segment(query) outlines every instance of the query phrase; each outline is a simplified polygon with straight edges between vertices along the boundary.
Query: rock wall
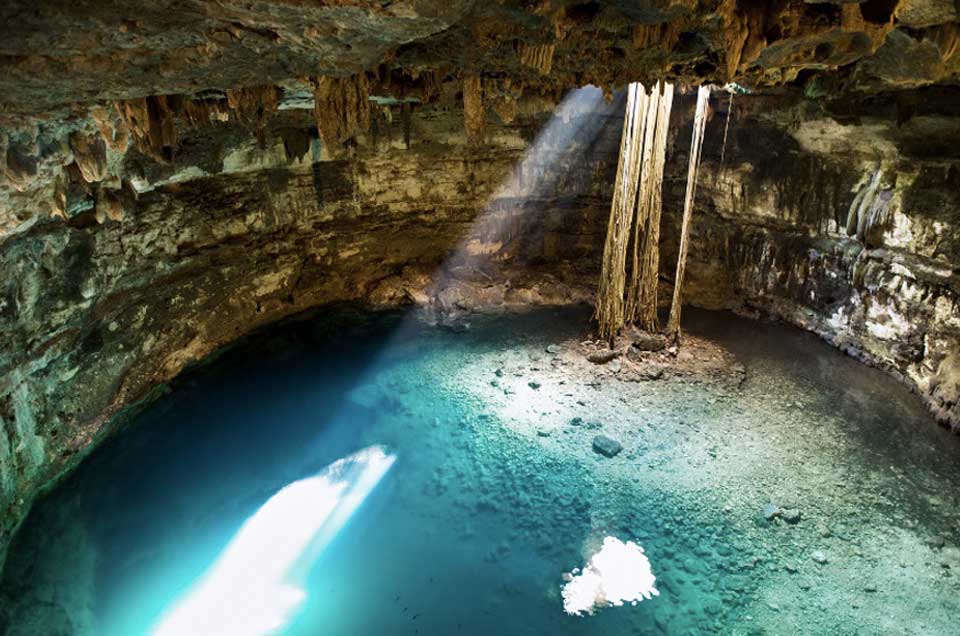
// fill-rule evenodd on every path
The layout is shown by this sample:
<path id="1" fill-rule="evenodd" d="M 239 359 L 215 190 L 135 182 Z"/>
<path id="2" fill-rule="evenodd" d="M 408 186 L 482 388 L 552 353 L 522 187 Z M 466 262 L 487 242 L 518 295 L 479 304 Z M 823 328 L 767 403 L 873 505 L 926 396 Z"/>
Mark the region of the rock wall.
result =
<path id="1" fill-rule="evenodd" d="M 484 126 L 466 135 L 460 96 L 425 105 L 413 100 L 371 98 L 370 126 L 333 149 L 320 141 L 313 93 L 284 89 L 274 117 L 262 119 L 263 95 L 208 96 L 167 111 L 153 128 L 160 145 L 124 140 L 132 132 L 113 111 L 90 115 L 70 113 L 35 121 L 9 138 L 16 165 L 31 165 L 0 190 L 0 551 L 39 493 L 119 425 L 125 414 L 191 363 L 258 327 L 328 302 L 352 300 L 389 304 L 414 302 L 446 311 L 592 300 L 606 226 L 622 121 L 622 99 L 605 100 L 598 89 L 575 90 L 560 105 L 539 96 L 486 105 Z M 735 96 L 715 93 L 711 106 L 687 272 L 686 302 L 776 317 L 811 331 L 913 386 L 941 421 L 957 428 L 960 372 L 960 293 L 956 276 L 960 255 L 960 160 L 956 89 L 934 88 L 926 92 L 869 98 L 860 103 L 803 100 L 798 95 Z M 668 300 L 684 189 L 693 96 L 676 102 L 665 188 L 661 300 Z"/>
<path id="2" fill-rule="evenodd" d="M 732 111 L 727 95 L 715 96 L 704 152 L 685 293 L 686 302 L 773 316 L 818 334 L 846 352 L 895 375 L 919 393 L 939 421 L 960 431 L 960 176 L 958 100 L 960 91 L 943 89 L 914 95 L 908 110 L 894 98 L 874 99 L 853 106 L 760 96 L 734 96 Z M 681 211 L 692 103 L 689 97 L 675 109 L 677 137 L 666 195 L 668 211 Z M 678 214 L 672 213 L 663 249 L 667 263 L 675 260 Z M 728 115 L 731 121 L 725 148 L 722 141 Z"/>
<path id="3" fill-rule="evenodd" d="M 133 147 L 105 161 L 123 174 L 124 188 L 88 192 L 77 182 L 62 219 L 48 216 L 50 184 L 10 196 L 27 207 L 6 208 L 22 218 L 0 245 L 0 550 L 41 490 L 74 465 L 103 436 L 116 429 L 120 415 L 194 362 L 257 327 L 331 301 L 368 300 L 376 303 L 433 302 L 446 308 L 478 308 L 492 304 L 566 303 L 590 299 L 617 154 L 620 122 L 617 105 L 604 102 L 600 90 L 579 91 L 551 118 L 552 102 L 527 101 L 511 125 L 491 115 L 484 145 L 467 145 L 462 112 L 444 106 L 411 108 L 395 104 L 378 107 L 376 131 L 345 150 L 332 152 L 318 140 L 310 110 L 280 112 L 261 144 L 231 116 L 181 135 L 172 162 L 148 157 Z M 111 196 L 111 215 L 98 212 L 105 194 Z"/>

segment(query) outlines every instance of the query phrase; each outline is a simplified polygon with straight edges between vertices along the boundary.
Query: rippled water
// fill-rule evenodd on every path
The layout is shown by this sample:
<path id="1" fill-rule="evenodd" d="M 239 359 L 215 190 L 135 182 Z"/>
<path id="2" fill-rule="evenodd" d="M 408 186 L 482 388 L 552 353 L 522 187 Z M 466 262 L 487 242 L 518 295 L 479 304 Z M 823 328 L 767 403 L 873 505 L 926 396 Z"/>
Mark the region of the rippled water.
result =
<path id="1" fill-rule="evenodd" d="M 843 356 L 808 334 L 713 313 L 690 312 L 688 332 L 723 347 L 741 365 L 742 381 L 678 373 L 647 382 L 628 381 L 624 372 L 583 362 L 577 348 L 589 314 L 575 309 L 475 319 L 469 326 L 432 327 L 409 315 L 332 310 L 314 319 L 273 327 L 178 381 L 171 392 L 100 449 L 34 510 L 10 553 L 0 597 L 7 634 L 129 636 L 151 633 L 190 594 L 250 518 L 284 486 L 320 473 L 334 461 L 375 445 L 397 460 L 340 529 L 297 565 L 304 598 L 284 626 L 263 634 L 310 635 L 439 634 L 960 634 L 955 622 L 959 605 L 958 441 L 929 421 L 916 397 L 883 375 Z M 606 608 L 590 616 L 567 616 L 561 596 L 562 574 L 584 565 L 608 535 L 643 546 L 661 595 L 634 605 Z M 798 524 L 764 520 L 761 510 L 770 502 L 802 513 Z M 592 451 L 591 440 L 601 432 L 623 443 L 621 454 L 609 459 Z M 257 590 L 264 572 L 240 568 L 232 578 Z M 281 526 L 304 522 L 295 508 L 285 516 Z M 231 613 L 229 594 L 210 611 Z M 256 549 L 260 555 L 284 547 L 267 542 Z M 217 636 L 208 626 L 189 633 Z"/>

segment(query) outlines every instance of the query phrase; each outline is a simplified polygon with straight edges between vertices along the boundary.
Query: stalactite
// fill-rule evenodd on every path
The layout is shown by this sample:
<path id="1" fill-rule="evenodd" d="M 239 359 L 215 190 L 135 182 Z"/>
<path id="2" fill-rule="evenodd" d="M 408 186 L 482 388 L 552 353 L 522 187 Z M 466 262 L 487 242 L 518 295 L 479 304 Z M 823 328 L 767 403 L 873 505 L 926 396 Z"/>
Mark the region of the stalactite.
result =
<path id="1" fill-rule="evenodd" d="M 115 105 L 130 134 L 134 140 L 139 150 L 144 154 L 165 162 L 171 160 L 177 143 L 177 138 L 174 113 L 168 102 L 168 96 L 160 95 L 140 99 L 117 101 Z"/>
<path id="2" fill-rule="evenodd" d="M 281 128 L 279 133 L 282 140 L 287 161 L 302 161 L 309 151 L 312 139 L 310 135 L 305 131 L 298 128 Z"/>
<path id="3" fill-rule="evenodd" d="M 19 192 L 24 192 L 33 178 L 38 174 L 38 160 L 30 153 L 25 151 L 23 147 L 14 145 L 9 147 L 5 144 L 0 144 L 0 170 L 6 182 L 15 190 Z"/>
<path id="4" fill-rule="evenodd" d="M 114 109 L 109 109 L 102 106 L 94 106 L 90 111 L 91 117 L 97 125 L 104 140 L 108 148 L 118 153 L 124 153 L 127 149 L 129 141 L 129 131 L 122 118 Z"/>
<path id="5" fill-rule="evenodd" d="M 177 113 L 187 125 L 194 128 L 204 126 L 216 121 L 224 122 L 229 120 L 230 104 L 230 95 L 231 91 L 227 91 L 227 104 L 221 99 L 193 99 L 188 97 L 182 98 L 175 109 Z M 255 117 L 251 117 L 249 127 L 263 127 L 271 115 L 276 111 L 279 104 L 279 92 L 277 88 L 271 85 L 258 89 L 261 93 L 256 99 L 260 112 Z M 238 120 L 245 123 L 238 114 Z M 246 89 L 251 92 L 257 89 Z"/>
<path id="6" fill-rule="evenodd" d="M 67 193 L 65 179 L 62 173 L 55 180 L 54 192 L 51 204 L 51 216 L 57 218 L 67 220 Z"/>
<path id="7" fill-rule="evenodd" d="M 690 225 L 695 197 L 702 147 L 702 142 L 705 129 L 710 90 L 702 85 L 698 91 L 687 177 L 687 183 L 678 259 L 671 308 L 667 328 L 667 335 L 678 342 L 680 337 L 680 324 L 682 289 L 686 258 L 688 249 Z"/>
<path id="8" fill-rule="evenodd" d="M 540 44 L 532 45 L 522 42 L 517 45 L 517 52 L 520 63 L 536 70 L 542 75 L 548 75 L 552 68 L 553 59 L 555 48 L 555 44 Z"/>
<path id="9" fill-rule="evenodd" d="M 101 189 L 96 193 L 95 213 L 95 217 L 98 223 L 102 224 L 109 220 L 116 221 L 120 221 L 124 218 L 123 206 L 117 196 L 108 190 Z"/>
<path id="10" fill-rule="evenodd" d="M 315 102 L 314 112 L 319 132 L 327 151 L 332 153 L 349 141 L 355 140 L 359 134 L 368 130 L 370 125 L 369 95 L 370 91 L 369 80 L 364 72 L 355 76 L 346 78 L 320 77 L 316 79 L 314 92 Z"/>
<path id="11" fill-rule="evenodd" d="M 951 60 L 952 58 L 960 48 L 960 24 L 956 23 L 948 23 L 936 27 L 933 31 L 933 39 L 939 50 L 941 62 L 945 63 Z"/>
<path id="12" fill-rule="evenodd" d="M 468 139 L 473 144 L 479 144 L 483 142 L 485 131 L 485 112 L 481 79 L 475 75 L 469 75 L 464 78 L 463 89 L 463 99 L 465 123 L 465 127 Z"/>
<path id="13" fill-rule="evenodd" d="M 640 50 L 656 46 L 660 46 L 668 50 L 674 45 L 682 30 L 683 24 L 681 21 L 669 21 L 657 24 L 636 24 L 633 29 L 632 42 L 634 48 Z"/>
<path id="14" fill-rule="evenodd" d="M 509 95 L 500 95 L 493 103 L 493 109 L 500 118 L 503 123 L 508 124 L 513 122 L 519 110 L 516 99 Z"/>
<path id="15" fill-rule="evenodd" d="M 265 135 L 267 123 L 279 107 L 279 90 L 273 85 L 241 88 L 226 91 L 228 105 L 235 112 L 237 121 L 250 130 L 254 132 L 260 145 L 265 146 Z M 201 102 L 194 102 L 186 111 L 191 117 L 201 120 L 205 119 L 209 120 L 209 113 L 204 109 Z"/>
<path id="16" fill-rule="evenodd" d="M 99 182 L 105 178 L 107 165 L 106 144 L 103 138 L 98 135 L 91 136 L 78 131 L 73 133 L 69 137 L 69 145 L 74 156 L 75 161 L 84 179 L 89 183 Z"/>
<path id="17" fill-rule="evenodd" d="M 730 81 L 736 76 L 742 60 L 744 50 L 749 34 L 746 16 L 739 10 L 737 0 L 724 0 L 717 9 L 716 14 L 724 20 L 724 44 L 726 68 L 725 80 Z"/>
<path id="18" fill-rule="evenodd" d="M 888 187 L 882 187 L 883 181 L 883 167 L 878 167 L 867 184 L 860 189 L 852 202 L 848 212 L 846 231 L 849 236 L 855 236 L 859 240 L 868 244 L 875 230 L 884 227 L 890 222 L 893 196 L 892 190 Z"/>

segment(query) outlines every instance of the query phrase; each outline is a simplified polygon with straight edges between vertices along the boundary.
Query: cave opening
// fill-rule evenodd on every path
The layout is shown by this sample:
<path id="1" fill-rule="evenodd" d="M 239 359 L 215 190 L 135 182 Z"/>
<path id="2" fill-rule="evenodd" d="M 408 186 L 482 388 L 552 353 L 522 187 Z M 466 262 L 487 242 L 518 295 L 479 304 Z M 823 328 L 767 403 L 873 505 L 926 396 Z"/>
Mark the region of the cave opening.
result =
<path id="1" fill-rule="evenodd" d="M 960 16 L 954 2 L 724 2 L 720 4 L 474 0 L 326 3 L 250 2 L 63 3 L 40 12 L 24 0 L 1 6 L 0 141 L 0 636 L 304 636 L 318 634 L 844 634 L 921 636 L 954 634 L 960 595 L 960 406 Z"/>

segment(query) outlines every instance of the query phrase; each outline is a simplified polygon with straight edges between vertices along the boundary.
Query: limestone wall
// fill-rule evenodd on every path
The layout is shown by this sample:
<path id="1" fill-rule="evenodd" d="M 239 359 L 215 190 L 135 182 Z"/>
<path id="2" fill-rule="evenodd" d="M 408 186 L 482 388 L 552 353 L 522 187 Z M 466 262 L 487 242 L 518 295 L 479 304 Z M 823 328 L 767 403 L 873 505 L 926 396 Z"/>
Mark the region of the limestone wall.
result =
<path id="1" fill-rule="evenodd" d="M 900 378 L 920 394 L 938 420 L 957 429 L 960 425 L 960 212 L 960 155 L 955 144 L 958 119 L 946 94 L 923 95 L 924 106 L 905 122 L 890 99 L 883 106 L 865 105 L 843 117 L 828 115 L 822 106 L 767 97 L 735 96 L 723 165 L 719 164 L 729 97 L 713 99 L 714 116 L 707 130 L 685 300 L 703 306 L 732 308 L 757 315 L 768 314 L 814 332 L 845 351 Z M 681 209 L 690 104 L 680 106 L 671 176 L 665 196 L 672 211 Z M 668 259 L 675 258 L 674 231 L 667 231 L 663 249 Z M 676 212 L 668 217 L 676 228 Z"/>
<path id="2" fill-rule="evenodd" d="M 620 119 L 597 91 L 551 118 L 552 103 L 529 102 L 510 125 L 491 115 L 484 145 L 468 145 L 461 112 L 444 106 L 415 108 L 407 125 L 397 104 L 379 109 L 377 127 L 352 148 L 329 150 L 317 138 L 310 113 L 280 112 L 262 146 L 231 118 L 182 134 L 174 160 L 164 163 L 130 148 L 109 153 L 107 163 L 121 174 L 124 186 L 114 191 L 73 182 L 62 216 L 50 217 L 49 198 L 56 186 L 36 179 L 31 190 L 8 194 L 22 206 L 4 208 L 8 218 L 20 217 L 0 243 L 0 547 L 4 546 L 39 490 L 77 462 L 112 426 L 117 416 L 194 362 L 258 327 L 328 302 L 358 300 L 379 303 L 435 303 L 444 309 L 589 300 L 617 156 Z M 105 195 L 118 203 L 115 213 L 99 214 Z M 291 140 L 301 139 L 302 156 L 290 155 Z"/>

